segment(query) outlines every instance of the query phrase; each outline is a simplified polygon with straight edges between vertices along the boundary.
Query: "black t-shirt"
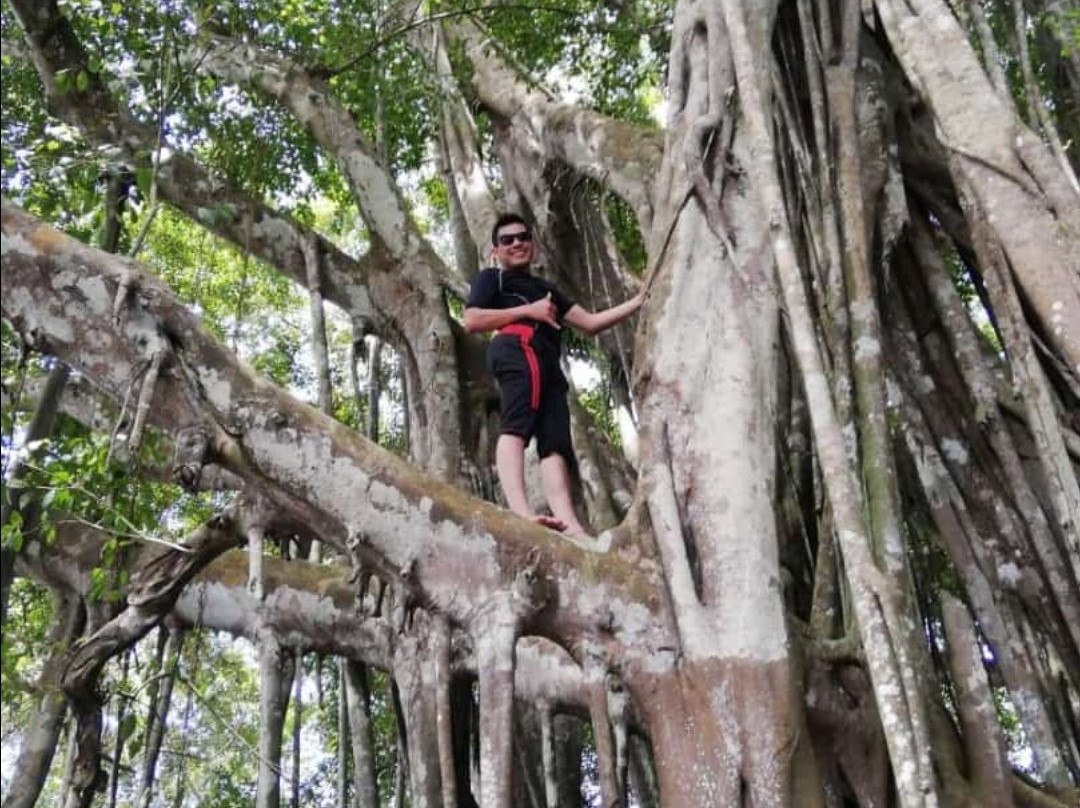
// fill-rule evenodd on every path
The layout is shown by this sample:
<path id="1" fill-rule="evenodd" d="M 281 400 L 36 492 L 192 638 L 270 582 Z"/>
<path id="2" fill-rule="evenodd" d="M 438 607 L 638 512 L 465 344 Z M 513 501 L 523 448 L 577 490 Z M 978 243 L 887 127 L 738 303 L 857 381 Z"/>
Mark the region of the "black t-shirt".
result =
<path id="1" fill-rule="evenodd" d="M 534 302 L 545 297 L 550 293 L 556 307 L 558 319 L 562 319 L 570 308 L 576 305 L 552 284 L 524 270 L 508 270 L 492 267 L 480 271 L 473 280 L 466 304 L 466 308 L 493 309 L 508 309 Z M 557 350 L 559 345 L 559 332 L 549 325 L 526 318 L 519 321 L 536 327 L 535 337 Z"/>

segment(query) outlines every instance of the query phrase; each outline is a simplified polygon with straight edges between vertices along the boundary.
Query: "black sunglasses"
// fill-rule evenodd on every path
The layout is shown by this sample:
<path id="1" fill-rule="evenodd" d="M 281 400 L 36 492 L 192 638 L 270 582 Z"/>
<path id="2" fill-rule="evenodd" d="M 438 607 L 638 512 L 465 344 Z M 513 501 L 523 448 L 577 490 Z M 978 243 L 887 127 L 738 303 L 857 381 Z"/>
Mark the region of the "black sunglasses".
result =
<path id="1" fill-rule="evenodd" d="M 499 246 L 510 246 L 516 242 L 527 243 L 532 243 L 532 234 L 528 231 L 506 234 L 501 234 L 497 236 L 497 242 Z"/>

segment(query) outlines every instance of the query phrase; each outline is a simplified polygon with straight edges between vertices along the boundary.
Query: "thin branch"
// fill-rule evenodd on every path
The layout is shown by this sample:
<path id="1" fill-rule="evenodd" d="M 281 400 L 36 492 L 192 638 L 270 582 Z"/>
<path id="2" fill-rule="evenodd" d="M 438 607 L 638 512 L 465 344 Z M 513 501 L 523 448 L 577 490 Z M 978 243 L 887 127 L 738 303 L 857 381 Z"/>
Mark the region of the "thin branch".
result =
<path id="1" fill-rule="evenodd" d="M 360 54 L 337 67 L 312 68 L 312 74 L 323 78 L 333 78 L 354 68 L 390 43 L 414 30 L 445 20 L 481 13 L 494 12 L 501 14 L 508 12 L 533 12 L 538 11 L 561 15 L 571 19 L 579 19 L 580 11 L 554 6 L 519 4 L 499 4 L 474 6 L 443 12 L 438 12 L 405 24 L 378 39 Z M 600 33 L 617 31 L 624 32 L 636 32 L 640 34 L 663 29 L 663 24 L 635 27 L 620 27 L 597 24 L 588 27 L 589 32 Z"/>
<path id="2" fill-rule="evenodd" d="M 254 746 L 227 720 L 216 711 L 211 703 L 185 675 L 177 672 L 177 681 L 184 685 L 188 691 L 200 705 L 204 709 L 259 762 L 268 766 L 280 776 L 282 768 L 260 755 L 259 750 Z"/>

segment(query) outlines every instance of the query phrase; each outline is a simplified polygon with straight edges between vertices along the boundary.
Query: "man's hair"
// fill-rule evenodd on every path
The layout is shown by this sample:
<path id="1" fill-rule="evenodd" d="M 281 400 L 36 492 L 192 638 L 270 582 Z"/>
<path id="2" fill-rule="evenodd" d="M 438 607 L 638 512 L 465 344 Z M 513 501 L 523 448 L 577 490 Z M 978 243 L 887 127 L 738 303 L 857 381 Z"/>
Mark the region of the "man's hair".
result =
<path id="1" fill-rule="evenodd" d="M 509 212 L 500 215 L 496 220 L 491 233 L 491 241 L 493 246 L 498 245 L 498 240 L 499 230 L 505 226 L 512 224 L 521 224 L 528 228 L 530 227 L 523 217 L 516 213 Z"/>

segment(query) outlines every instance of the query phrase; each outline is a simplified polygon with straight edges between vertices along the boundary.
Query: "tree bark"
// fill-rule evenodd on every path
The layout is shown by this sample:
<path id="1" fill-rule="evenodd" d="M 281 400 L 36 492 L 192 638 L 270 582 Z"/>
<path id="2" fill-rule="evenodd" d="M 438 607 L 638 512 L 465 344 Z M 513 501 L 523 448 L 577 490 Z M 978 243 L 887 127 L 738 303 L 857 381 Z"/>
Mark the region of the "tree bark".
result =
<path id="1" fill-rule="evenodd" d="M 160 161 L 159 180 L 190 213 L 214 204 L 217 232 L 254 235 L 253 247 L 393 346 L 403 372 L 410 453 L 427 475 L 259 379 L 218 346 L 179 300 L 132 262 L 103 259 L 3 204 L 4 316 L 32 348 L 59 356 L 116 398 L 153 367 L 140 396 L 138 428 L 159 430 L 178 447 L 180 476 L 192 484 L 221 468 L 262 503 L 252 547 L 265 535 L 327 542 L 359 569 L 254 556 L 249 593 L 242 554 L 227 555 L 149 610 L 135 605 L 90 641 L 84 673 L 168 611 L 180 625 L 199 624 L 305 652 L 332 653 L 392 671 L 401 694 L 397 802 L 421 806 L 471 803 L 470 783 L 479 781 L 483 806 L 580 804 L 580 727 L 564 713 L 593 712 L 605 803 L 618 800 L 628 780 L 667 808 L 730 804 L 758 808 L 840 808 L 843 803 L 931 808 L 1006 799 L 1023 808 L 1050 796 L 1011 784 L 973 703 L 988 704 L 979 649 L 992 648 L 994 688 L 1008 687 L 1044 782 L 1066 785 L 1075 747 L 1078 592 L 1075 406 L 1080 399 L 1074 335 L 1080 292 L 1069 272 L 1080 221 L 1076 196 L 1053 157 L 1002 98 L 1004 73 L 981 64 L 953 12 L 941 1 L 682 0 L 649 40 L 670 39 L 664 132 L 620 122 L 556 101 L 499 55 L 501 32 L 451 10 L 403 22 L 406 33 L 448 22 L 434 72 L 449 86 L 464 55 L 471 89 L 446 106 L 442 129 L 460 240 L 482 241 L 494 200 L 465 94 L 490 118 L 507 203 L 527 215 L 555 278 L 586 305 L 605 304 L 637 284 L 617 254 L 605 214 L 610 190 L 635 211 L 647 251 L 644 305 L 631 359 L 630 321 L 602 347 L 629 381 L 641 429 L 639 485 L 599 447 L 578 440 L 594 509 L 612 529 L 591 544 L 541 530 L 444 484 L 466 478 L 485 494 L 491 389 L 478 384 L 477 339 L 463 339 L 444 300 L 464 287 L 425 242 L 390 168 L 384 134 L 368 145 L 357 110 L 372 100 L 378 129 L 390 129 L 389 63 L 377 65 L 374 91 L 361 99 L 346 76 L 323 82 L 317 45 L 298 40 L 283 58 L 274 27 L 260 31 L 259 46 L 210 34 L 188 64 L 290 114 L 305 127 L 296 142 L 334 160 L 360 208 L 372 245 L 365 259 L 344 264 L 325 242 L 305 268 L 299 247 L 315 243 L 302 227 L 271 239 L 283 220 L 177 155 Z M 135 163 L 161 135 L 118 108 L 53 2 L 38 8 L 15 2 L 52 106 L 96 142 L 119 139 Z M 19 555 L 20 570 L 81 594 L 97 532 L 65 526 L 54 545 Z M 551 712 L 543 790 L 528 775 L 514 699 Z M 985 355 L 945 270 L 971 281 L 1004 357 Z M 645 734 L 655 754 L 657 789 L 644 787 L 628 732 Z M 938 592 L 959 590 L 981 632 L 977 643 L 951 605 L 942 619 Z M 1066 108 L 1048 57 L 1038 92 L 1054 92 L 1051 118 Z M 584 24 L 636 15 L 632 3 L 582 16 Z M 598 677 L 626 684 L 622 702 L 598 688 Z M 957 692 L 961 734 L 942 705 Z M 60 93 L 60 70 L 89 76 Z M 480 679 L 480 722 L 473 721 L 473 675 Z M 368 575 L 393 596 L 366 597 Z M 100 720 L 92 694 L 82 693 L 84 713 Z M 122 564 L 136 570 L 153 556 L 140 551 Z M 271 681 L 264 707 L 288 697 Z M 197 788 L 178 776 L 177 801 Z M 940 650 L 966 648 L 949 667 Z M 926 654 L 941 682 L 925 678 Z"/>
<path id="2" fill-rule="evenodd" d="M 27 428 L 25 443 L 31 445 L 46 438 L 50 435 L 68 377 L 68 367 L 58 363 L 51 370 L 41 394 L 35 406 L 34 413 Z M 0 624 L 6 623 L 11 586 L 14 579 L 15 551 L 6 541 L 0 549 Z M 18 483 L 25 473 L 26 463 L 19 462 L 12 468 L 2 501 L 2 513 L 0 524 L 6 527 L 14 513 L 21 511 L 17 504 L 20 491 Z M 24 542 L 32 538 L 36 532 L 35 519 L 25 520 L 22 528 Z"/>
<path id="3" fill-rule="evenodd" d="M 288 671 L 291 675 L 290 654 L 274 637 L 265 637 L 259 641 L 260 712 L 258 754 L 259 761 L 255 808 L 278 808 L 280 804 L 281 786 L 283 729 L 288 705 L 288 693 L 293 677 L 284 675 Z"/>
<path id="4" fill-rule="evenodd" d="M 67 711 L 66 700 L 60 688 L 60 676 L 68 649 L 81 632 L 86 613 L 78 597 L 62 596 L 57 598 L 57 608 L 48 641 L 51 650 L 38 681 L 42 692 L 24 734 L 9 786 L 3 802 L 3 808 L 32 808 L 37 802 L 46 781 L 60 737 Z"/>
<path id="5" fill-rule="evenodd" d="M 135 803 L 138 808 L 149 808 L 153 794 L 155 780 L 160 753 L 165 736 L 166 724 L 171 706 L 172 694 L 179 671 L 178 667 L 185 634 L 184 630 L 175 626 L 169 626 L 162 661 L 157 671 L 158 683 L 151 691 L 151 706 L 143 745 L 144 755 L 139 790 Z"/>
<path id="6" fill-rule="evenodd" d="M 248 86 L 284 104 L 308 127 L 314 138 L 336 158 L 375 241 L 398 265 L 396 273 L 370 275 L 367 283 L 375 297 L 386 293 L 387 299 L 398 298 L 407 289 L 413 304 L 394 311 L 394 334 L 398 336 L 409 389 L 411 456 L 418 465 L 447 479 L 456 479 L 460 464 L 459 389 L 454 334 L 442 295 L 445 287 L 453 283 L 452 276 L 411 221 L 400 192 L 349 114 L 328 91 L 328 86 L 276 55 L 239 42 L 211 36 L 188 60 L 200 70 Z"/>
<path id="7" fill-rule="evenodd" d="M 982 654 L 965 606 L 953 597 L 944 594 L 943 613 L 949 641 L 949 661 L 957 691 L 958 709 L 970 773 L 969 778 L 973 783 L 980 804 L 989 808 L 1012 808 L 1014 804 L 1008 780 L 1010 770 L 996 716 L 996 709 L 982 659 Z"/>
<path id="8" fill-rule="evenodd" d="M 1040 326 L 1076 373 L 1080 371 L 1080 287 L 1073 256 L 1080 254 L 1080 212 L 1076 191 L 1070 188 L 1052 156 L 1036 135 L 1015 118 L 994 91 L 948 7 L 940 0 L 922 0 L 904 8 L 893 0 L 881 0 L 875 4 L 898 59 L 933 108 L 945 147 L 955 156 L 950 161 L 959 190 L 981 216 L 992 210 L 993 239 L 1007 255 L 1009 264 L 1038 318 Z M 939 69 L 946 53 L 949 60 L 949 70 Z M 1022 221 L 1027 227 L 1011 226 Z"/>
<path id="9" fill-rule="evenodd" d="M 378 808 L 379 800 L 374 751 L 373 730 L 370 714 L 366 667 L 362 664 L 351 660 L 344 660 L 343 664 L 345 692 L 347 696 L 350 736 L 353 764 L 353 784 L 355 791 L 357 808 Z"/>

